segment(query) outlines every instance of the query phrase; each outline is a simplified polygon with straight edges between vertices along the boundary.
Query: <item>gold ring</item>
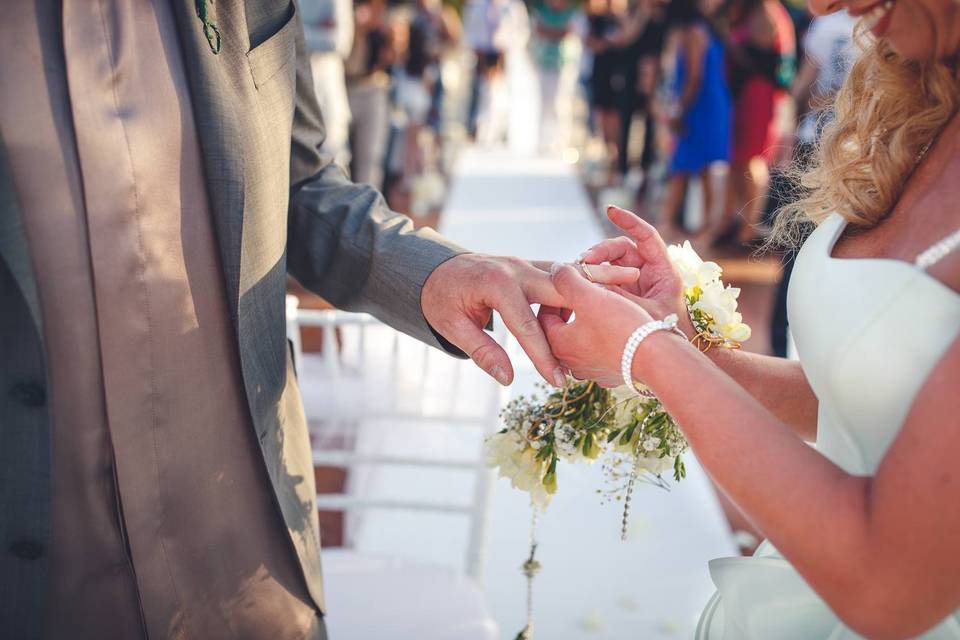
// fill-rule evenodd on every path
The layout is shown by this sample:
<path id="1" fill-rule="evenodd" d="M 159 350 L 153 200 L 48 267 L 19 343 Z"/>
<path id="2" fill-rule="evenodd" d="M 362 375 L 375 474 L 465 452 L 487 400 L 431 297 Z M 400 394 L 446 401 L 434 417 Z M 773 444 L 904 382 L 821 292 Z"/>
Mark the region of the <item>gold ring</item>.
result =
<path id="1" fill-rule="evenodd" d="M 585 277 L 591 282 L 595 283 L 596 281 L 589 270 L 588 264 L 580 262 L 580 266 Z"/>

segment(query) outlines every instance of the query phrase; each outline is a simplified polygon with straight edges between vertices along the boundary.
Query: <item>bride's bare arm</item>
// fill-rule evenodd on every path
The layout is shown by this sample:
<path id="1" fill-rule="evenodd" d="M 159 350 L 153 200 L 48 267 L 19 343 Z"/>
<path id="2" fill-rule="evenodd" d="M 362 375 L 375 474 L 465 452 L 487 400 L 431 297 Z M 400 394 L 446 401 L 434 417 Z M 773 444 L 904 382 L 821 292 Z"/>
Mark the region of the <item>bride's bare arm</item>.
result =
<path id="1" fill-rule="evenodd" d="M 634 287 L 624 287 L 626 293 L 644 297 L 647 301 L 661 306 L 659 318 L 671 313 L 677 313 L 688 336 L 693 333 L 681 296 L 681 283 L 669 260 L 665 245 L 655 229 L 634 214 L 616 207 L 610 207 L 607 212 L 611 220 L 628 235 L 606 241 L 594 247 L 583 255 L 583 260 L 590 264 L 609 262 L 616 265 L 640 268 L 640 279 Z M 818 402 L 798 362 L 780 358 L 741 351 L 715 349 L 710 351 L 710 358 L 766 408 L 801 437 L 809 441 L 815 440 Z"/>
<path id="2" fill-rule="evenodd" d="M 710 359 L 769 411 L 804 440 L 812 442 L 816 439 L 818 402 L 798 361 L 752 353 L 741 350 L 713 349 L 709 354 Z"/>
<path id="3" fill-rule="evenodd" d="M 716 484 L 726 493 L 848 626 L 869 638 L 913 637 L 935 625 L 960 605 L 960 511 L 954 507 L 960 497 L 960 474 L 956 462 L 960 454 L 960 338 L 952 344 L 917 396 L 904 425 L 873 477 L 852 476 L 797 438 L 787 427 L 722 369 L 674 333 L 656 332 L 641 344 L 634 361 L 634 376 L 649 386 L 677 420 L 697 456 Z M 621 347 L 634 329 L 652 319 L 644 308 L 612 292 L 590 284 L 573 269 L 563 268 L 553 281 L 575 314 L 574 322 L 564 322 L 562 313 L 540 315 L 555 356 L 576 374 L 585 369 L 607 381 L 618 377 Z"/>

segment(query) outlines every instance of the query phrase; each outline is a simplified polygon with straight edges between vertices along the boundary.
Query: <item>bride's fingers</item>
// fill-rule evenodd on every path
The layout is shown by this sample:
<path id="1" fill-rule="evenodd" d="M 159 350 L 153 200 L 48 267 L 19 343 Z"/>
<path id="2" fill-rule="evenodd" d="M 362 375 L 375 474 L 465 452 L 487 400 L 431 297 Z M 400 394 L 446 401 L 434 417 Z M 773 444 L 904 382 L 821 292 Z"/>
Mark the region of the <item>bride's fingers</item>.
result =
<path id="1" fill-rule="evenodd" d="M 640 274 L 639 269 L 633 266 L 597 264 L 591 262 L 587 272 L 583 272 L 582 266 L 580 269 L 584 276 L 599 284 L 614 285 L 632 284 L 638 279 Z M 555 267 L 556 263 L 538 261 L 531 264 L 548 274 L 560 267 Z M 606 259 L 597 262 L 606 262 Z"/>
<path id="2" fill-rule="evenodd" d="M 633 213 L 615 206 L 610 206 L 607 211 L 609 219 L 632 238 L 636 244 L 636 248 L 643 262 L 658 262 L 669 261 L 669 258 L 666 245 L 661 237 L 654 227 Z"/>
<path id="3" fill-rule="evenodd" d="M 571 314 L 571 310 L 547 306 L 541 306 L 538 312 L 537 317 L 538 321 L 545 336 L 552 350 L 555 346 L 555 342 L 560 336 L 566 326 Z M 564 375 L 569 375 L 569 370 L 565 363 L 561 361 L 563 367 Z"/>
<path id="4" fill-rule="evenodd" d="M 621 236 L 616 238 L 608 239 L 590 248 L 580 256 L 580 261 L 592 265 L 607 262 L 613 263 L 617 262 L 625 266 L 639 266 L 636 244 L 629 237 Z"/>
<path id="5" fill-rule="evenodd" d="M 587 279 L 595 283 L 605 285 L 627 285 L 635 283 L 638 280 L 640 273 L 638 268 L 614 265 L 598 264 L 582 264 L 579 269 Z"/>

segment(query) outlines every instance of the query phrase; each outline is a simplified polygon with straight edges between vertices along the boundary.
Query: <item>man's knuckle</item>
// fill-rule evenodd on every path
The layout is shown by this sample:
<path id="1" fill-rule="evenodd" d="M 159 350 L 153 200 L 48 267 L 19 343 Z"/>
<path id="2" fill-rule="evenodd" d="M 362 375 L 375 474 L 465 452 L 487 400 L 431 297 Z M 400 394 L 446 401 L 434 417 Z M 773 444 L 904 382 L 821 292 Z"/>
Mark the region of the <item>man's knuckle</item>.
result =
<path id="1" fill-rule="evenodd" d="M 470 358 L 482 368 L 488 368 L 483 365 L 492 364 L 495 349 L 493 345 L 489 344 L 482 344 L 474 349 L 470 354 Z"/>
<path id="2" fill-rule="evenodd" d="M 499 288 L 509 283 L 512 279 L 509 269 L 504 265 L 500 263 L 489 263 L 485 265 L 480 277 L 489 285 Z"/>
<path id="3" fill-rule="evenodd" d="M 517 331 L 523 335 L 529 337 L 538 335 L 542 332 L 541 325 L 533 315 L 521 319 L 517 325 Z"/>

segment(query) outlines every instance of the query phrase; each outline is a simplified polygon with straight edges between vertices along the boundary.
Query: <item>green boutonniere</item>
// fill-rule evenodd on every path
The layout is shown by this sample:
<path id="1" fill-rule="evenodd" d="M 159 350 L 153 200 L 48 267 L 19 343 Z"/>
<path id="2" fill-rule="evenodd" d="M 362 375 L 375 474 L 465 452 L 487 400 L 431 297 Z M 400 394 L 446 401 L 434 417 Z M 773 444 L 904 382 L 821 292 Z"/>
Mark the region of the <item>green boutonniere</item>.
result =
<path id="1" fill-rule="evenodd" d="M 213 54 L 219 54 L 221 46 L 221 35 L 218 28 L 208 17 L 208 0 L 200 0 L 195 0 L 196 14 L 202 25 L 203 31 Z M 209 0 L 212 5 L 214 0 Z"/>

